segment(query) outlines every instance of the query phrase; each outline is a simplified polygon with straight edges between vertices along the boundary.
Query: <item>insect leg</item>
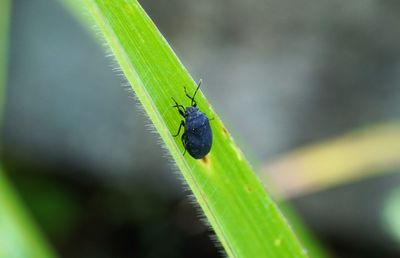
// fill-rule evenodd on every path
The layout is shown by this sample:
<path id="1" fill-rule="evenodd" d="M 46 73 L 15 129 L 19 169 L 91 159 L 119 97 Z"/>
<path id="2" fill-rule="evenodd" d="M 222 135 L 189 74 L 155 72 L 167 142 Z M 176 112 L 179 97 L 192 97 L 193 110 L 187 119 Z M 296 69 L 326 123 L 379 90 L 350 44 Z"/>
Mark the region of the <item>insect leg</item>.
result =
<path id="1" fill-rule="evenodd" d="M 171 97 L 172 99 L 175 103 L 175 105 L 171 107 L 176 107 L 181 116 L 185 117 L 184 113 L 185 109 L 183 106 L 183 105 L 178 104 L 175 99 Z"/>
<path id="2" fill-rule="evenodd" d="M 184 149 L 183 156 L 184 156 L 187 150 L 186 146 L 187 142 L 185 140 L 185 133 L 183 133 L 181 137 L 182 145 L 183 143 Z"/>
<path id="3" fill-rule="evenodd" d="M 172 136 L 175 137 L 179 135 L 182 127 L 185 127 L 185 122 L 182 120 L 179 127 L 177 134 L 176 134 Z"/>

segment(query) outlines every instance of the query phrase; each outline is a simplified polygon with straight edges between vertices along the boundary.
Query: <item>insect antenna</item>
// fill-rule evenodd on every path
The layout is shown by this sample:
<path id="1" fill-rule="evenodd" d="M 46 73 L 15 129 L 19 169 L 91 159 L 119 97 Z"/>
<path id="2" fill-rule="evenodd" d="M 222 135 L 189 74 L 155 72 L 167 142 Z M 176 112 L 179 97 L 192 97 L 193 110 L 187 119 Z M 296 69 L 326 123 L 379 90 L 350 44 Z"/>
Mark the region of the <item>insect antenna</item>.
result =
<path id="1" fill-rule="evenodd" d="M 194 103 L 194 106 L 197 106 L 197 104 L 195 100 L 195 97 L 201 85 L 202 81 L 202 79 L 200 79 L 198 83 L 198 87 L 196 89 L 194 94 L 192 98 L 192 104 L 191 102 L 192 106 Z"/>
<path id="2" fill-rule="evenodd" d="M 197 105 L 196 100 L 195 102 L 195 97 L 201 85 L 202 81 L 202 79 L 200 79 L 198 83 L 198 85 L 193 96 L 190 96 L 187 92 L 186 87 L 184 87 L 185 93 L 188 98 L 191 99 L 191 106 L 192 106 L 196 107 Z"/>

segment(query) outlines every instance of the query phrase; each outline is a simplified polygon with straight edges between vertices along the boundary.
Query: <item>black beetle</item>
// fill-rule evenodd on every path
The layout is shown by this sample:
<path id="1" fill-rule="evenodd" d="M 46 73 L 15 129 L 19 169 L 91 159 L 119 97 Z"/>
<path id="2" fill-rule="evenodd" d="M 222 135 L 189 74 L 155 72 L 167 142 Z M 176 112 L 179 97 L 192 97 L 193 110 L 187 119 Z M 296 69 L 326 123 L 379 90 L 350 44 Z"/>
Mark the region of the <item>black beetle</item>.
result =
<path id="1" fill-rule="evenodd" d="M 191 156 L 196 159 L 201 159 L 206 156 L 209 152 L 211 148 L 212 144 L 212 133 L 208 117 L 198 109 L 195 99 L 196 94 L 200 87 L 202 80 L 200 80 L 193 96 L 190 96 L 187 92 L 185 86 L 184 88 L 186 96 L 191 100 L 191 106 L 185 108 L 183 105 L 178 104 L 174 98 L 171 99 L 176 103 L 173 107 L 177 108 L 180 115 L 184 117 L 185 121 L 182 120 L 179 127 L 178 132 L 174 137 L 179 135 L 182 127 L 186 128 L 180 139 L 185 149 L 183 155 L 188 151 Z"/>

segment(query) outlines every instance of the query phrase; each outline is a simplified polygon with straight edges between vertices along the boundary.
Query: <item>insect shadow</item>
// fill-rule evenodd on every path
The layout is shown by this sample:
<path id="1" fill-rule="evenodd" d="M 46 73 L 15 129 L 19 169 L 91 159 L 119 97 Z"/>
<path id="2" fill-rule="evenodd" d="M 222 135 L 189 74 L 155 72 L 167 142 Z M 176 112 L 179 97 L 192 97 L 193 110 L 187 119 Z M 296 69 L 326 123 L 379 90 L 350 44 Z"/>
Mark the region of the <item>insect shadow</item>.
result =
<path id="1" fill-rule="evenodd" d="M 182 105 L 177 103 L 177 101 L 172 97 L 175 104 L 173 107 L 177 109 L 180 115 L 184 118 L 179 125 L 178 132 L 172 136 L 177 137 L 180 133 L 182 128 L 184 128 L 184 132 L 181 137 L 181 140 L 185 150 L 184 149 L 183 155 L 185 155 L 186 151 L 195 159 L 202 159 L 210 152 L 212 144 L 212 131 L 210 126 L 208 117 L 204 113 L 199 110 L 195 97 L 201 85 L 202 80 L 200 80 L 196 89 L 193 96 L 189 95 L 185 86 L 184 88 L 185 94 L 191 101 L 190 106 L 186 107 L 186 108 Z"/>

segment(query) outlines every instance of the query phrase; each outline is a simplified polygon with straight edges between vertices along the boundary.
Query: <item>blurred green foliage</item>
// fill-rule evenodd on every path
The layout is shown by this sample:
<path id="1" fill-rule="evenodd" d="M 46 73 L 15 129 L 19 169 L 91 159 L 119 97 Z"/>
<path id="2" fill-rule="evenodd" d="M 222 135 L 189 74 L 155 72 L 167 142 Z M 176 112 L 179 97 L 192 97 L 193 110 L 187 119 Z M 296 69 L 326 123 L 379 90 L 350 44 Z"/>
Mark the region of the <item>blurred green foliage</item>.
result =
<path id="1" fill-rule="evenodd" d="M 398 244 L 400 244 L 400 187 L 399 187 L 391 189 L 389 192 L 386 193 L 386 197 L 383 203 L 383 207 L 381 216 L 382 222 L 387 231 L 395 238 Z"/>
<path id="2" fill-rule="evenodd" d="M 5 171 L 0 166 L 0 253 L 0 257 L 9 258 L 18 258 L 55 257 L 55 255 L 44 239 L 40 231 L 30 216 L 29 212 L 25 208 L 11 184 L 7 179 L 5 175 Z M 11 2 L 7 0 L 0 1 L 0 120 L 2 125 L 4 110 L 4 98 L 7 79 L 8 56 L 9 22 L 11 7 Z"/>

